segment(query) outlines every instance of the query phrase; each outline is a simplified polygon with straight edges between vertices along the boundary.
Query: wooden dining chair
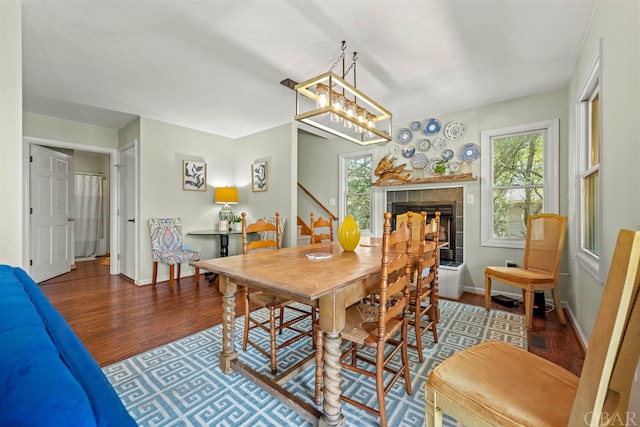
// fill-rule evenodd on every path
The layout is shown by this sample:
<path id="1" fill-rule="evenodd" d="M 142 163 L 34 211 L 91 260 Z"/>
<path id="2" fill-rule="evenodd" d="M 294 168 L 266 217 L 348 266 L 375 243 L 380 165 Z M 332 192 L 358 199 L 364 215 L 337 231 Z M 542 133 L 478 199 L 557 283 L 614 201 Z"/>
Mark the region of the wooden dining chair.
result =
<path id="1" fill-rule="evenodd" d="M 411 245 L 411 213 L 407 223 L 391 232 L 390 213 L 386 211 L 385 216 L 382 249 L 381 276 L 379 287 L 379 304 L 374 306 L 361 301 L 347 309 L 345 327 L 341 332 L 342 339 L 351 341 L 351 347 L 341 355 L 341 365 L 344 369 L 376 379 L 377 409 L 364 403 L 342 393 L 341 399 L 360 408 L 378 415 L 383 427 L 387 425 L 385 397 L 400 377 L 404 377 L 407 394 L 412 395 L 408 356 L 407 336 L 408 332 L 408 305 L 412 266 Z M 375 361 L 357 352 L 359 344 L 374 348 L 376 353 Z M 359 360 L 375 367 L 374 372 L 358 367 Z M 394 360 L 399 351 L 401 355 L 401 361 Z M 384 373 L 391 374 L 386 383 Z"/>
<path id="2" fill-rule="evenodd" d="M 543 358 L 503 342 L 486 342 L 456 353 L 434 368 L 425 387 L 427 427 L 441 427 L 444 412 L 466 426 L 529 426 L 533 427 L 626 425 L 630 391 L 640 354 L 640 231 L 620 230 L 617 242 L 600 306 L 580 377 Z"/>
<path id="3" fill-rule="evenodd" d="M 317 220 L 314 220 L 314 214 L 311 212 L 310 217 L 311 243 L 318 243 L 324 241 L 334 241 L 333 222 L 333 217 L 330 213 L 329 220 L 324 219 L 321 215 Z"/>
<path id="4" fill-rule="evenodd" d="M 321 400 L 322 387 L 322 343 L 317 322 L 317 316 L 316 309 L 310 306 L 308 311 L 291 304 L 294 302 L 262 291 L 253 290 L 243 287 L 245 307 L 243 345 L 243 352 L 250 345 L 269 359 L 272 373 L 277 374 L 277 351 L 290 345 L 309 335 L 314 343 L 317 369 L 316 375 L 315 400 L 318 404 Z M 242 250 L 243 254 L 280 249 L 282 242 L 282 226 L 279 211 L 275 215 L 275 222 L 270 222 L 260 218 L 253 224 L 247 225 L 246 213 L 242 212 Z M 251 339 L 249 332 L 254 329 L 260 329 L 269 334 L 269 349 L 264 349 L 258 342 Z M 266 308 L 269 312 L 269 318 L 263 321 L 252 315 L 251 306 L 257 309 Z M 278 344 L 276 336 L 281 334 L 284 329 L 289 329 L 295 332 L 294 336 Z M 302 329 L 299 324 L 307 319 L 311 319 L 311 325 L 309 329 Z M 285 321 L 285 310 L 293 311 L 293 317 Z M 260 237 L 256 240 L 249 240 L 249 233 L 256 233 Z"/>
<path id="5" fill-rule="evenodd" d="M 432 331 L 434 342 L 438 344 L 437 326 L 436 322 L 437 318 L 436 312 L 438 295 L 434 285 L 437 280 L 437 272 L 439 265 L 438 248 L 438 235 L 437 231 L 439 227 L 440 212 L 437 212 L 427 227 L 427 212 L 421 212 L 420 216 L 415 216 L 421 221 L 417 224 L 414 217 L 412 229 L 418 229 L 418 240 L 412 239 L 412 247 L 418 247 L 418 258 L 415 264 L 416 277 L 414 283 L 410 286 L 409 301 L 409 309 L 414 315 L 409 321 L 409 325 L 414 327 L 416 340 L 416 344 L 408 343 L 408 346 L 417 350 L 420 363 L 424 360 L 423 355 L 422 336 L 428 331 Z M 429 232 L 434 234 L 434 249 L 426 250 L 425 236 Z"/>
<path id="6" fill-rule="evenodd" d="M 524 257 L 521 267 L 509 267 L 493 266 L 485 268 L 485 308 L 490 311 L 492 279 L 504 283 L 521 288 L 525 304 L 526 328 L 529 332 L 532 327 L 533 301 L 535 291 L 551 290 L 559 321 L 564 326 L 567 322 L 556 291 L 558 283 L 560 265 L 565 236 L 567 217 L 553 214 L 540 214 L 527 217 L 527 223 Z"/>

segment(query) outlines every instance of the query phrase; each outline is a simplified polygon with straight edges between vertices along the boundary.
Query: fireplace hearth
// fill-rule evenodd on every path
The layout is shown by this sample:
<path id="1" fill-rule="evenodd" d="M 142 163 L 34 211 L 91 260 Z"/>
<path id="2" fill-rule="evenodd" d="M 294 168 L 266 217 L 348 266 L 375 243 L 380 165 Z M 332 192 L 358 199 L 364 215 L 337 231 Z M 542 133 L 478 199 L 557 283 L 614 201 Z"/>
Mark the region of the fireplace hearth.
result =
<path id="1" fill-rule="evenodd" d="M 463 262 L 463 237 L 464 233 L 463 224 L 463 190 L 461 187 L 446 188 L 419 190 L 400 190 L 387 192 L 387 211 L 392 212 L 392 229 L 396 227 L 395 216 L 411 211 L 415 213 L 426 212 L 428 222 L 434 217 L 436 211 L 440 211 L 440 239 L 447 242 L 448 246 L 441 249 L 441 265 L 458 265 Z"/>

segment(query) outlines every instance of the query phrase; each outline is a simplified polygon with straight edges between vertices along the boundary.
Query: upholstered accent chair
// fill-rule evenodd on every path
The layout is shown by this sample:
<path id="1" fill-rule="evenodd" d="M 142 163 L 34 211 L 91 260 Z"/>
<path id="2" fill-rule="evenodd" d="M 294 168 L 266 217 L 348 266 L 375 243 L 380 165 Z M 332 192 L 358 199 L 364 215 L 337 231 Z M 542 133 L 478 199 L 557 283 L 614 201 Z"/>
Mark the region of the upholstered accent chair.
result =
<path id="1" fill-rule="evenodd" d="M 199 251 L 191 250 L 183 247 L 183 237 L 181 218 L 150 218 L 148 222 L 151 239 L 153 267 L 152 285 L 156 286 L 158 262 L 169 265 L 169 282 L 170 290 L 174 290 L 174 280 L 175 267 L 177 264 L 177 273 L 178 281 L 180 278 L 180 268 L 181 264 L 199 260 L 201 255 Z M 199 284 L 199 268 L 195 266 L 195 276 L 196 284 Z"/>
<path id="2" fill-rule="evenodd" d="M 454 354 L 433 369 L 425 386 L 427 427 L 441 427 L 444 412 L 466 426 L 523 426 L 532 427 L 625 425 L 632 383 L 640 354 L 640 231 L 620 230 L 608 277 L 580 377 L 543 358 L 503 342 L 491 341 L 480 344 Z"/>

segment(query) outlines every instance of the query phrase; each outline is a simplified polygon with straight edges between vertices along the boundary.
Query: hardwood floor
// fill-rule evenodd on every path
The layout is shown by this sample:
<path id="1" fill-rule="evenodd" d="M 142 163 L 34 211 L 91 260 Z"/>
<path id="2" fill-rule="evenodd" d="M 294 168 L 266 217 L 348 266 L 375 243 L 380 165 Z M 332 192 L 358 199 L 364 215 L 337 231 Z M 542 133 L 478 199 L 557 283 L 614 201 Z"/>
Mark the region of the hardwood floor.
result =
<path id="1" fill-rule="evenodd" d="M 201 275 L 200 286 L 196 285 L 194 278 L 183 278 L 171 293 L 167 282 L 158 283 L 156 287 L 148 286 L 137 286 L 124 277 L 109 275 L 109 266 L 102 265 L 100 258 L 95 261 L 77 262 L 77 269 L 69 273 L 41 283 L 41 289 L 66 320 L 100 365 L 105 366 L 205 329 L 222 322 L 222 298 L 216 283 L 210 286 L 205 278 Z M 533 330 L 528 342 L 548 347 L 543 349 L 530 346 L 530 351 L 556 363 L 576 374 L 580 374 L 584 358 L 584 352 L 571 326 L 560 326 L 554 311 L 542 318 L 534 317 Z M 484 306 L 484 295 L 464 293 L 459 301 L 469 304 Z M 506 307 L 493 303 L 492 308 L 524 314 L 522 307 Z M 239 315 L 243 314 L 243 305 L 237 301 L 236 309 Z"/>

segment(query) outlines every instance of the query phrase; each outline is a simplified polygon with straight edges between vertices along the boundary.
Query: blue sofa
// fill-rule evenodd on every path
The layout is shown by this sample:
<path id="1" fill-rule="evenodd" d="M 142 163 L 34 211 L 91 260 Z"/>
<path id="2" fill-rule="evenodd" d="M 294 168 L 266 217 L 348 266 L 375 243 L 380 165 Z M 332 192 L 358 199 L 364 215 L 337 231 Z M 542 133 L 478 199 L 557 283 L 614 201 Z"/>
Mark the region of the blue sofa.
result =
<path id="1" fill-rule="evenodd" d="M 95 360 L 74 333 L 62 317 L 49 302 L 37 285 L 22 269 L 0 264 L 0 426 L 137 426 L 127 411 Z"/>

